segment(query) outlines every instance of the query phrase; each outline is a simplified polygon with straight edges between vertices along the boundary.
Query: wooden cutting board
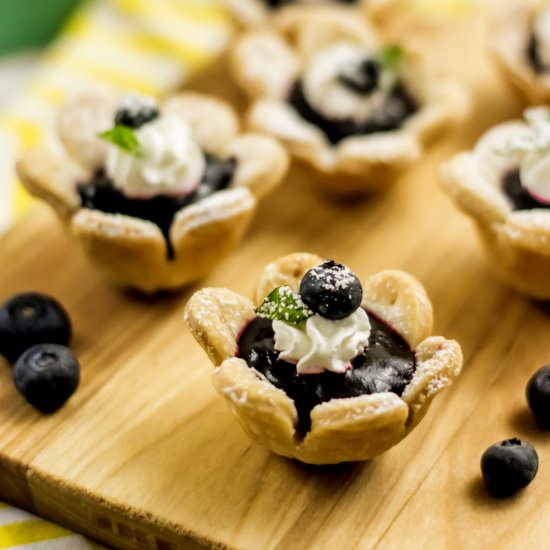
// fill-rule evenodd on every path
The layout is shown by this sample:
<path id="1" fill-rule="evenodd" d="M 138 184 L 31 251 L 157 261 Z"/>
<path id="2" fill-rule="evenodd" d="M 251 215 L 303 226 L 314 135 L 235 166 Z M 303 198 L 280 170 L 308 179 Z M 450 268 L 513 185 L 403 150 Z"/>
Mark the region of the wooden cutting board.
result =
<path id="1" fill-rule="evenodd" d="M 531 373 L 550 359 L 550 318 L 547 311 L 503 286 L 494 278 L 481 253 L 471 225 L 438 190 L 438 165 L 454 151 L 469 146 L 488 126 L 519 114 L 521 101 L 501 79 L 483 52 L 483 21 L 474 15 L 452 24 L 425 24 L 414 31 L 414 41 L 426 47 L 435 63 L 444 66 L 470 86 L 476 105 L 466 126 L 451 130 L 390 192 L 364 202 L 336 203 L 314 192 L 296 169 L 281 190 L 264 202 L 243 246 L 200 284 L 227 287 L 250 295 L 262 266 L 282 254 L 305 249 L 347 263 L 363 277 L 387 267 L 410 271 L 424 283 L 436 307 L 436 333 L 459 339 L 465 352 L 465 371 L 456 385 L 438 398 L 424 421 L 402 444 L 370 463 L 315 468 L 283 459 L 249 442 L 210 384 L 210 362 L 185 329 L 182 319 L 184 304 L 192 291 L 148 299 L 112 288 L 76 251 L 47 208 L 37 207 L 1 242 L 0 300 L 23 290 L 40 290 L 57 296 L 70 310 L 76 330 L 74 345 L 83 365 L 82 386 L 64 409 L 50 417 L 39 416 L 14 390 L 7 364 L 0 369 L 0 497 L 115 547 L 163 550 L 197 548 L 201 544 L 240 549 L 409 548 L 547 548 L 550 533 L 548 489 L 550 482 L 550 436 L 537 429 L 525 407 L 524 388 Z M 499 502 L 487 496 L 480 481 L 479 459 L 486 446 L 508 436 L 521 436 L 535 444 L 542 460 L 539 475 L 531 487 L 513 499 Z M 218 71 L 197 84 L 201 88 L 233 93 Z"/>

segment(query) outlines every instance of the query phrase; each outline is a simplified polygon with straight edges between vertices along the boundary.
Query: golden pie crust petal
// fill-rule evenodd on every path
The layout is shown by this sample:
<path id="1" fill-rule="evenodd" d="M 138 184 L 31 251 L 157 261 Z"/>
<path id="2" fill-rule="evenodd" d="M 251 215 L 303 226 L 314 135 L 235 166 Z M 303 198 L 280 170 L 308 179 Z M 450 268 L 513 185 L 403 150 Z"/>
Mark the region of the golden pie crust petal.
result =
<path id="1" fill-rule="evenodd" d="M 115 113 L 118 99 L 116 94 L 101 90 L 94 90 L 81 93 L 71 97 L 61 105 L 58 113 L 57 124 L 58 133 L 68 155 L 77 163 L 87 170 L 94 171 L 104 165 L 107 149 L 107 143 L 98 137 L 100 133 L 111 128 Z"/>
<path id="2" fill-rule="evenodd" d="M 223 361 L 213 374 L 214 387 L 226 400 L 246 432 L 253 440 L 279 454 L 313 464 L 326 464 L 369 459 L 396 444 L 412 430 L 425 414 L 433 398 L 457 377 L 462 367 L 462 353 L 458 343 L 439 337 L 430 337 L 432 310 L 423 288 L 413 277 L 401 272 L 387 271 L 369 278 L 365 286 L 367 304 L 387 325 L 404 327 L 402 336 L 415 342 L 416 371 L 402 398 L 390 392 L 333 400 L 317 405 L 311 412 L 312 428 L 305 436 L 295 433 L 297 414 L 293 401 L 281 390 L 270 384 L 264 376 L 249 367 L 244 360 L 234 357 L 240 332 L 255 315 L 252 303 L 225 289 L 202 289 L 191 298 L 186 308 L 185 319 L 191 331 L 216 365 Z M 260 302 L 272 289 L 285 284 L 297 290 L 303 273 L 324 261 L 318 256 L 306 253 L 298 253 L 283 257 L 268 265 L 260 276 L 255 301 Z M 418 322 L 413 319 L 414 313 L 418 315 Z"/>
<path id="3" fill-rule="evenodd" d="M 331 464 L 343 462 L 368 460 L 382 453 L 398 443 L 404 436 L 406 431 L 405 426 L 409 413 L 407 405 L 394 393 L 379 393 L 343 399 L 334 399 L 316 406 L 311 412 L 312 428 L 297 450 L 296 458 L 305 462 L 315 464 Z"/>
<path id="4" fill-rule="evenodd" d="M 72 218 L 71 227 L 74 235 L 80 242 L 90 259 L 103 271 L 108 273 L 117 283 L 134 287 L 146 292 L 154 291 L 158 282 L 159 272 L 166 261 L 167 251 L 165 241 L 159 228 L 151 222 L 122 215 L 107 214 L 96 210 L 80 209 Z"/>
<path id="5" fill-rule="evenodd" d="M 221 156 L 229 145 L 239 134 L 239 117 L 231 105 L 215 96 L 187 91 L 182 93 L 176 94 L 167 99 L 163 106 L 163 113 L 176 113 L 182 116 L 188 123 L 195 139 L 203 151 Z"/>
<path id="6" fill-rule="evenodd" d="M 236 188 L 243 186 L 249 189 L 254 196 L 259 199 L 270 193 L 283 178 L 289 168 L 289 158 L 285 149 L 276 141 L 269 137 L 259 134 L 247 133 L 239 136 L 232 140 L 224 152 L 224 156 L 235 157 L 238 161 L 233 178 L 232 185 Z"/>
<path id="7" fill-rule="evenodd" d="M 68 220 L 73 213 L 77 211 L 80 206 L 80 199 L 75 187 L 75 181 L 85 181 L 90 175 L 77 164 L 72 161 L 63 153 L 51 148 L 42 147 L 29 151 L 17 161 L 16 168 L 17 174 L 27 191 L 32 195 L 48 203 L 62 219 Z"/>
<path id="8" fill-rule="evenodd" d="M 314 254 L 306 253 L 294 253 L 282 257 L 271 263 L 266 265 L 259 278 L 254 296 L 255 303 L 260 305 L 267 296 L 275 289 L 282 286 L 288 286 L 298 293 L 301 280 L 307 271 L 316 266 L 320 265 L 324 261 L 321 257 Z"/>
<path id="9" fill-rule="evenodd" d="M 550 101 L 550 74 L 538 74 L 534 69 L 527 55 L 528 45 L 532 30 L 532 22 L 539 10 L 547 5 L 544 0 L 508 0 L 504 2 L 499 2 L 491 21 L 491 44 L 495 57 L 506 75 L 525 95 L 532 104 L 538 104 Z"/>
<path id="10" fill-rule="evenodd" d="M 416 361 L 416 369 L 412 380 L 406 388 L 402 396 L 403 401 L 407 403 L 410 411 L 406 430 L 411 431 L 420 421 L 428 410 L 428 406 L 436 395 L 453 383 L 460 373 L 463 360 L 462 350 L 458 342 L 440 337 L 429 337 L 419 344 L 415 351 Z"/>
<path id="11" fill-rule="evenodd" d="M 241 36 L 230 51 L 229 61 L 232 75 L 236 83 L 250 98 L 273 97 L 278 98 L 284 95 L 298 75 L 301 65 L 301 61 L 294 51 L 277 33 L 268 31 L 248 31 Z"/>
<path id="12" fill-rule="evenodd" d="M 363 285 L 363 307 L 390 326 L 404 338 L 412 350 L 431 334 L 433 323 L 433 312 L 432 305 L 423 286 L 412 276 L 404 272 L 396 270 L 386 270 L 367 278 Z"/>
<path id="13" fill-rule="evenodd" d="M 214 386 L 217 391 L 228 403 L 246 433 L 256 442 L 271 449 L 276 453 L 288 456 L 296 446 L 294 438 L 295 434 L 294 427 L 297 421 L 297 414 L 292 400 L 281 390 L 274 386 L 249 367 L 243 359 L 233 358 L 225 361 L 215 370 L 212 377 Z"/>
<path id="14" fill-rule="evenodd" d="M 368 20 L 359 17 L 354 9 L 330 6 L 318 6 L 313 9 L 309 6 L 292 6 L 279 12 L 274 19 L 276 28 L 296 49 L 302 58 L 308 59 L 321 49 L 341 41 L 349 41 L 369 47 L 376 47 L 379 43 L 378 33 Z"/>
<path id="15" fill-rule="evenodd" d="M 445 190 L 461 208 L 471 216 L 486 225 L 503 222 L 511 210 L 507 201 L 501 192 L 493 185 L 487 181 L 480 169 L 478 158 L 468 152 L 464 152 L 457 155 L 441 167 L 441 184 Z"/>
<path id="16" fill-rule="evenodd" d="M 236 342 L 241 331 L 246 324 L 255 317 L 254 306 L 251 301 L 230 290 L 221 288 L 204 288 L 194 294 L 187 303 L 185 311 L 185 320 L 192 334 L 207 353 L 212 362 L 217 366 L 226 360 L 234 357 L 236 353 Z"/>

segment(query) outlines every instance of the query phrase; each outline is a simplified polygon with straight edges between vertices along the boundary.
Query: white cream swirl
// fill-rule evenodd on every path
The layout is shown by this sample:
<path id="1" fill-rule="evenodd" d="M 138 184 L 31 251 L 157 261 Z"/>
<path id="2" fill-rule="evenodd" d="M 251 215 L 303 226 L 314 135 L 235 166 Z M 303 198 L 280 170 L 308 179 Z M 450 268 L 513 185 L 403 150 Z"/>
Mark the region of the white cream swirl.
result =
<path id="1" fill-rule="evenodd" d="M 534 26 L 533 30 L 537 43 L 538 57 L 539 55 L 540 60 L 544 66 L 550 68 L 550 8 L 546 8 L 539 13 L 534 22 Z"/>
<path id="2" fill-rule="evenodd" d="M 520 177 L 522 185 L 534 198 L 541 202 L 550 203 L 550 109 L 543 107 L 527 109 L 524 115 L 526 122 L 524 126 L 524 131 L 519 130 L 514 138 L 509 140 L 508 147 L 510 154 L 518 155 L 520 162 Z"/>
<path id="3" fill-rule="evenodd" d="M 338 76 L 348 68 L 357 66 L 366 59 L 375 57 L 375 52 L 355 44 L 344 42 L 339 42 L 317 53 L 306 68 L 303 75 L 303 83 L 304 93 L 309 103 L 318 111 L 328 117 L 339 119 L 351 119 L 362 122 L 383 106 L 387 96 L 388 90 L 395 82 L 394 76 L 387 71 L 383 71 L 378 88 L 370 94 L 366 95 L 357 94 L 341 83 Z"/>
<path id="4" fill-rule="evenodd" d="M 342 373 L 351 368 L 351 360 L 358 355 L 367 347 L 371 329 L 370 323 L 367 313 L 360 307 L 352 314 L 342 320 L 330 320 L 316 314 L 308 318 L 303 329 L 278 320 L 273 321 L 273 327 L 275 335 L 275 349 L 280 352 L 280 358 L 293 362 L 297 362 L 297 374 L 313 374 L 328 371 Z"/>
<path id="5" fill-rule="evenodd" d="M 141 149 L 141 155 L 133 155 L 114 145 L 109 146 L 106 169 L 115 186 L 129 196 L 146 198 L 159 194 L 186 194 L 194 190 L 199 184 L 205 169 L 205 158 L 199 146 L 194 139 L 190 128 L 186 121 L 175 114 L 163 115 L 139 128 L 135 133 Z"/>

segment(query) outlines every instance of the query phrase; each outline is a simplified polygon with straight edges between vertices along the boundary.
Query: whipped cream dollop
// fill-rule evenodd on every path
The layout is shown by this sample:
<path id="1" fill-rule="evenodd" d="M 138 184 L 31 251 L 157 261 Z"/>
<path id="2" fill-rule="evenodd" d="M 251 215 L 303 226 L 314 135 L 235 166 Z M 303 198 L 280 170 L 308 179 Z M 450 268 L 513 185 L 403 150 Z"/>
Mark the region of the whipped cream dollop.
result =
<path id="1" fill-rule="evenodd" d="M 522 185 L 532 196 L 540 202 L 550 203 L 550 109 L 543 107 L 535 107 L 527 110 L 524 115 L 526 123 L 524 127 L 529 131 L 520 132 L 508 141 L 508 148 L 511 154 L 518 155 L 520 160 L 520 177 Z"/>
<path id="2" fill-rule="evenodd" d="M 368 119 L 371 114 L 383 106 L 388 92 L 395 83 L 395 76 L 388 71 L 382 71 L 378 86 L 369 94 L 359 94 L 343 85 L 339 77 L 346 69 L 357 67 L 367 59 L 375 58 L 376 52 L 355 44 L 344 42 L 339 42 L 318 52 L 311 60 L 303 75 L 303 87 L 306 98 L 315 109 L 329 118 L 342 119 L 352 119 L 358 122 Z"/>
<path id="3" fill-rule="evenodd" d="M 351 368 L 351 360 L 362 352 L 368 345 L 371 327 L 367 313 L 361 307 L 352 314 L 342 320 L 333 320 L 327 319 L 317 314 L 308 318 L 303 327 L 295 326 L 279 320 L 273 321 L 273 328 L 275 335 L 275 349 L 280 352 L 280 358 L 291 362 L 297 362 L 297 374 L 314 374 L 328 371 L 343 373 Z"/>
<path id="4" fill-rule="evenodd" d="M 533 32 L 536 39 L 538 55 L 541 62 L 546 68 L 550 68 L 550 8 L 546 8 L 539 13 L 534 22 Z"/>
<path id="5" fill-rule="evenodd" d="M 107 155 L 106 170 L 114 185 L 128 196 L 147 198 L 159 194 L 181 195 L 191 193 L 199 184 L 206 166 L 204 154 L 194 138 L 190 127 L 184 118 L 174 114 L 163 114 L 135 130 L 135 136 L 139 144 L 139 154 L 128 152 L 114 144 L 109 145 Z M 136 109 L 140 107 L 130 99 L 122 103 L 123 108 Z"/>

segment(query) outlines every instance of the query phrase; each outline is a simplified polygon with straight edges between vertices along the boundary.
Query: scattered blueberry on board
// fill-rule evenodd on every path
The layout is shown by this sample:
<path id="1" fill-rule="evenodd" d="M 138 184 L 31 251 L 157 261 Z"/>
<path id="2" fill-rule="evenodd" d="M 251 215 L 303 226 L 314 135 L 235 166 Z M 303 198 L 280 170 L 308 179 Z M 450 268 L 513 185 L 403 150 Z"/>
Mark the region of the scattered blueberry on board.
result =
<path id="1" fill-rule="evenodd" d="M 61 407 L 78 387 L 80 379 L 80 364 L 68 346 L 72 336 L 72 326 L 68 314 L 58 301 L 50 296 L 38 293 L 24 293 L 16 295 L 0 306 L 0 354 L 15 365 L 13 371 L 13 378 L 16 388 L 30 404 L 43 413 L 53 413 Z"/>
<path id="2" fill-rule="evenodd" d="M 543 428 L 550 429 L 550 366 L 545 366 L 537 371 L 531 378 L 528 383 L 526 391 L 528 404 L 538 422 Z"/>
<path id="3" fill-rule="evenodd" d="M 47 414 L 52 413 L 61 408 L 78 387 L 80 379 L 80 365 L 72 351 L 64 346 L 56 344 L 38 344 L 25 351 L 19 358 L 13 370 L 13 377 L 15 385 L 18 390 L 30 404 L 43 413 Z"/>
<path id="4" fill-rule="evenodd" d="M 362 286 L 356 275 L 345 266 L 330 260 L 321 265 L 313 268 L 306 272 L 301 282 L 300 293 L 302 300 L 310 310 L 328 319 L 339 320 L 350 315 L 361 306 L 362 298 Z"/>
<path id="5" fill-rule="evenodd" d="M 519 439 L 515 438 L 495 443 L 485 451 L 481 459 L 481 471 L 489 492 L 493 495 L 499 497 L 509 497 L 529 485 L 536 475 L 539 463 L 537 452 L 530 444 Z"/>
<path id="6" fill-rule="evenodd" d="M 72 331 L 70 319 L 67 313 L 58 301 L 47 295 L 36 293 L 22 293 L 11 298 L 0 307 L 0 354 L 13 364 L 25 350 L 37 344 L 44 343 L 53 343 L 67 346 L 70 342 Z"/>

